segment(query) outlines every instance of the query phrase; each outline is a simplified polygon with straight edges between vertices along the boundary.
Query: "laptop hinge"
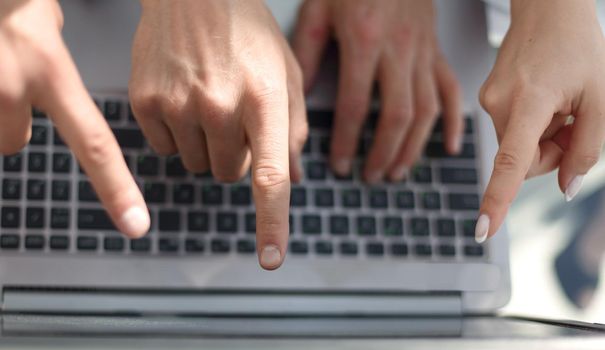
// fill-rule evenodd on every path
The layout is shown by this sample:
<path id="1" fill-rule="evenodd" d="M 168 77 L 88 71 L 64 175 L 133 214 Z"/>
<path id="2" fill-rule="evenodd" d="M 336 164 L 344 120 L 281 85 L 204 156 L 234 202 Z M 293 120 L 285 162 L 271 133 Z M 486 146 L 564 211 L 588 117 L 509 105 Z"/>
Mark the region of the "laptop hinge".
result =
<path id="1" fill-rule="evenodd" d="M 277 292 L 221 292 L 217 291 L 189 292 L 101 291 L 13 289 L 4 289 L 3 294 L 3 312 L 85 314 L 179 314 L 234 315 L 462 315 L 461 295 L 457 292 L 447 293 L 378 293 L 322 292 L 318 293 L 294 292 L 281 293 Z"/>

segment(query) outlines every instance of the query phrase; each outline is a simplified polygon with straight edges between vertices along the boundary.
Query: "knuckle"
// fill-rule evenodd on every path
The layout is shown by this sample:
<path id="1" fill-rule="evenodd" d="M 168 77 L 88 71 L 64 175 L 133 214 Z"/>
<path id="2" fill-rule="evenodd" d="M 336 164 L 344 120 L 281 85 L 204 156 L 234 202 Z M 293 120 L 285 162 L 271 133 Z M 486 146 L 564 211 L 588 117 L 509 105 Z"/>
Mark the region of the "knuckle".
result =
<path id="1" fill-rule="evenodd" d="M 416 108 L 416 114 L 423 118 L 436 118 L 440 111 L 439 108 L 439 104 L 435 102 L 428 102 L 424 103 L 420 103 Z"/>
<path id="2" fill-rule="evenodd" d="M 362 8 L 363 12 L 358 13 L 351 18 L 349 26 L 356 41 L 362 50 L 372 50 L 380 45 L 383 34 L 381 21 L 377 14 Z"/>
<path id="3" fill-rule="evenodd" d="M 236 94 L 229 92 L 228 89 L 211 89 L 211 90 L 197 95 L 201 97 L 201 109 L 206 112 L 201 117 L 205 126 L 214 130 L 224 130 L 228 122 L 229 118 L 236 114 L 237 104 Z"/>
<path id="4" fill-rule="evenodd" d="M 289 174 L 287 170 L 275 164 L 269 162 L 265 162 L 254 169 L 252 176 L 252 181 L 255 187 L 260 191 L 265 193 L 270 192 L 279 192 L 284 186 L 289 185 Z"/>
<path id="5" fill-rule="evenodd" d="M 129 98 L 132 110 L 135 116 L 139 119 L 144 119 L 148 118 L 153 115 L 158 115 L 160 103 L 159 94 L 146 92 L 135 89 L 131 89 L 129 94 Z"/>
<path id="6" fill-rule="evenodd" d="M 492 84 L 486 83 L 481 87 L 479 100 L 482 107 L 490 114 L 495 111 L 499 108 L 501 99 L 500 95 L 497 90 Z"/>
<path id="7" fill-rule="evenodd" d="M 107 132 L 106 128 L 100 128 L 102 129 L 92 131 L 87 134 L 85 140 L 80 147 L 81 154 L 91 167 L 91 169 L 101 168 L 113 161 L 113 155 L 114 147 L 109 146 L 115 144 L 115 139 L 111 133 Z"/>
<path id="8" fill-rule="evenodd" d="M 410 108 L 400 108 L 399 110 L 386 112 L 382 118 L 384 118 L 384 122 L 391 128 L 396 129 L 400 129 L 405 127 L 409 122 L 412 118 L 412 112 Z"/>
<path id="9" fill-rule="evenodd" d="M 498 171 L 501 172 L 509 172 L 517 170 L 521 164 L 519 155 L 513 152 L 505 150 L 500 149 L 497 153 L 494 159 L 494 172 Z"/>

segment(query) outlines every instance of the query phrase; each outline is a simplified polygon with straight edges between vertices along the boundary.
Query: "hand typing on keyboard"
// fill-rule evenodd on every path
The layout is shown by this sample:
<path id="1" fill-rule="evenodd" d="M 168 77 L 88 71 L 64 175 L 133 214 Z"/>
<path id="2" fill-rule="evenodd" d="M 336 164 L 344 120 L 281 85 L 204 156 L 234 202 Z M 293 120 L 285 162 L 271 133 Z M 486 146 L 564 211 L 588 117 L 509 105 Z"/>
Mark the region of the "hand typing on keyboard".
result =
<path id="1" fill-rule="evenodd" d="M 494 164 L 493 173 L 484 197 L 476 230 L 476 240 L 481 242 L 495 233 L 503 221 L 509 207 L 525 178 L 546 173 L 558 168 L 558 184 L 567 201 L 571 200 L 579 191 L 584 176 L 599 159 L 605 136 L 605 99 L 602 94 L 605 89 L 605 42 L 597 19 L 594 1 L 574 1 L 560 0 L 552 1 L 512 0 L 511 25 L 500 51 L 495 67 L 482 88 L 480 98 L 483 106 L 492 117 L 500 145 Z M 572 122 L 568 118 L 571 114 L 574 118 Z"/>
<path id="2" fill-rule="evenodd" d="M 118 229 L 130 237 L 140 237 L 149 230 L 150 220 L 144 200 L 124 161 L 121 151 L 108 125 L 88 94 L 60 34 L 63 23 L 62 13 L 57 1 L 37 0 L 7 0 L 0 2 L 0 76 L 2 80 L 0 87 L 0 153 L 7 155 L 17 153 L 28 143 L 32 134 L 32 106 L 41 109 L 50 115 L 57 129 L 85 170 L 98 195 Z M 45 169 L 45 154 L 37 153 L 29 156 L 29 170 L 40 172 Z M 34 199 L 44 195 L 44 185 L 32 180 L 28 184 L 28 197 Z M 43 218 L 38 209 L 29 209 L 29 218 Z M 12 217 L 15 225 L 19 224 L 18 207 Z M 11 196 L 5 193 L 4 200 Z M 31 227 L 39 224 L 30 222 Z M 5 213 L 12 212 L 6 208 Z"/>
<path id="3" fill-rule="evenodd" d="M 462 128 L 460 89 L 454 76 L 438 46 L 434 26 L 434 11 L 432 1 L 404 0 L 385 0 L 381 1 L 363 0 L 306 0 L 301 8 L 293 47 L 304 74 L 305 88 L 309 89 L 313 82 L 326 45 L 332 36 L 336 39 L 340 53 L 339 81 L 334 125 L 332 133 L 330 158 L 332 167 L 337 174 L 344 176 L 350 173 L 365 120 L 368 114 L 374 82 L 378 82 L 381 98 L 381 111 L 373 143 L 366 160 L 363 175 L 367 182 L 376 183 L 386 178 L 396 181 L 402 180 L 423 152 L 440 109 L 444 112 L 445 139 L 446 149 L 452 154 L 460 152 Z"/>
<path id="4" fill-rule="evenodd" d="M 257 243 L 260 265 L 267 269 L 275 269 L 281 265 L 286 252 L 289 230 L 288 216 L 290 189 L 290 175 L 294 181 L 301 178 L 300 154 L 307 136 L 307 127 L 302 78 L 299 66 L 285 39 L 267 7 L 262 0 L 224 1 L 206 1 L 192 0 L 175 2 L 144 0 L 142 4 L 142 15 L 133 44 L 132 71 L 129 92 L 134 114 L 150 144 L 158 153 L 166 155 L 178 152 L 187 170 L 199 174 L 210 169 L 215 179 L 225 182 L 235 182 L 244 176 L 251 166 L 252 186 L 256 209 Z"/>

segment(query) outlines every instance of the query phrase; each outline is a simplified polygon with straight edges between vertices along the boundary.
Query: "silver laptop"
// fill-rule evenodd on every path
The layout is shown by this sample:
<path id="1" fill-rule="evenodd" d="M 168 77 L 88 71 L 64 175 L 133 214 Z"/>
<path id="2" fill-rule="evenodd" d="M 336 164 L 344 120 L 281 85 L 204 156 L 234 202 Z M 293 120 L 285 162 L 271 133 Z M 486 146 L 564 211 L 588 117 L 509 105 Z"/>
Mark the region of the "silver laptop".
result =
<path id="1" fill-rule="evenodd" d="M 188 174 L 177 157 L 158 157 L 149 149 L 130 112 L 126 93 L 131 39 L 138 19 L 137 1 L 64 1 L 65 36 L 86 83 L 114 131 L 130 167 L 139 182 L 152 214 L 152 230 L 144 239 L 127 240 L 114 229 L 74 158 L 42 113 L 36 113 L 31 143 L 19 154 L 1 159 L 0 277 L 3 311 L 46 313 L 125 313 L 239 315 L 448 315 L 490 313 L 507 302 L 510 294 L 507 232 L 500 232 L 484 246 L 474 242 L 474 226 L 482 190 L 488 177 L 495 148 L 489 119 L 481 115 L 475 96 L 495 54 L 488 48 L 482 4 L 476 1 L 438 2 L 439 32 L 445 51 L 466 90 L 466 123 L 463 152 L 458 158 L 445 155 L 438 125 L 421 160 L 406 181 L 369 187 L 360 182 L 359 168 L 372 135 L 370 122 L 360 146 L 357 169 L 351 178 L 335 178 L 326 165 L 334 83 L 329 62 L 308 104 L 311 133 L 304 151 L 305 181 L 292 187 L 290 245 L 284 265 L 275 272 L 262 271 L 255 256 L 255 212 L 247 179 L 231 186 L 214 182 L 210 174 Z M 299 1 L 268 1 L 285 32 L 291 29 Z"/>

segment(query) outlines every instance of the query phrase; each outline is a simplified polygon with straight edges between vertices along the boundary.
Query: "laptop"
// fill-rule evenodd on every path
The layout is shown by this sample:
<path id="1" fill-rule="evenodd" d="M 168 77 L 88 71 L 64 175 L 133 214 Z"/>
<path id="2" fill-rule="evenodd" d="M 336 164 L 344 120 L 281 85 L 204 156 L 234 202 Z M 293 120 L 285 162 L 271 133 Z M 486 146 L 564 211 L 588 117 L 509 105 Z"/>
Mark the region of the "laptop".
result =
<path id="1" fill-rule="evenodd" d="M 64 1 L 65 37 L 86 83 L 122 147 L 125 158 L 142 189 L 152 215 L 152 229 L 145 238 L 128 240 L 116 232 L 72 155 L 41 111 L 35 113 L 31 143 L 17 155 L 3 157 L 1 162 L 0 273 L 3 313 L 111 314 L 284 315 L 376 315 L 438 315 L 489 314 L 509 301 L 510 285 L 507 236 L 504 229 L 482 246 L 474 242 L 474 229 L 481 192 L 487 182 L 496 145 L 490 121 L 481 112 L 475 97 L 495 55 L 486 41 L 483 5 L 477 1 L 438 2 L 439 33 L 443 48 L 466 90 L 464 144 L 461 156 L 451 157 L 444 152 L 440 122 L 436 127 L 426 150 L 407 180 L 368 187 L 360 179 L 360 168 L 372 136 L 371 121 L 363 137 L 352 177 L 336 179 L 326 164 L 333 107 L 334 63 L 326 62 L 318 85 L 308 99 L 310 136 L 303 153 L 304 181 L 292 186 L 290 241 L 285 263 L 277 271 L 264 271 L 258 266 L 255 250 L 255 212 L 248 179 L 228 185 L 215 182 L 210 174 L 190 174 L 184 169 L 178 156 L 159 157 L 149 148 L 132 115 L 127 98 L 130 44 L 138 18 L 138 2 L 110 1 Z M 290 32 L 299 1 L 268 1 L 284 31 Z"/>

